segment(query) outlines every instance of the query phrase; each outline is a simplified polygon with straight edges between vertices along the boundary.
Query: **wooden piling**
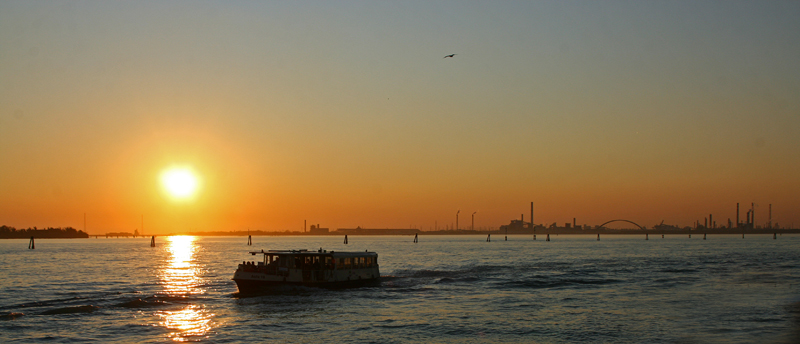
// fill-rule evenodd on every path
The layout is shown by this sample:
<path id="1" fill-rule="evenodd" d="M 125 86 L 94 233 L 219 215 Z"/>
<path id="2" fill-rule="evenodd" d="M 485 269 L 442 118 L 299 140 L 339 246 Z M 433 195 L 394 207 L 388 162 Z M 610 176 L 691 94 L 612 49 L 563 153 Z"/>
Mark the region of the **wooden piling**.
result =
<path id="1" fill-rule="evenodd" d="M 31 249 L 35 249 L 35 244 L 34 237 L 32 236 L 29 243 L 29 247 L 27 248 Z"/>
<path id="2" fill-rule="evenodd" d="M 550 239 L 550 234 L 547 234 L 546 238 L 546 242 L 547 240 L 549 243 Z"/>
<path id="3" fill-rule="evenodd" d="M 703 240 L 706 240 L 707 234 L 708 233 L 704 233 Z"/>
<path id="4" fill-rule="evenodd" d="M 492 240 L 490 238 L 491 234 L 488 234 L 487 237 L 486 242 L 490 242 Z"/>
<path id="5" fill-rule="evenodd" d="M 349 236 L 345 235 L 344 240 L 344 244 L 348 244 L 348 237 Z"/>
<path id="6" fill-rule="evenodd" d="M 152 236 L 151 239 L 150 247 L 154 247 L 156 246 L 155 243 L 155 236 Z"/>
<path id="7" fill-rule="evenodd" d="M 597 241 L 600 241 L 600 235 L 598 232 L 597 237 Z"/>
<path id="8" fill-rule="evenodd" d="M 248 238 L 247 245 L 250 246 L 252 245 L 252 239 L 251 235 L 248 235 Z"/>
<path id="9" fill-rule="evenodd" d="M 416 233 L 414 238 L 413 243 L 418 243 L 418 233 Z"/>

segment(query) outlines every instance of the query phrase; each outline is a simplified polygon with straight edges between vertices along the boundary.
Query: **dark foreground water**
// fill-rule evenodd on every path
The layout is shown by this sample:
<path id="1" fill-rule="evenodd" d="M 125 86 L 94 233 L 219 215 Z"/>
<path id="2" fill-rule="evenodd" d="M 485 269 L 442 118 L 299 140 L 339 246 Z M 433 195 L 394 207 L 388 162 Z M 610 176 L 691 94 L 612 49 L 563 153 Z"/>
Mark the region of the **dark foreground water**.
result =
<path id="1" fill-rule="evenodd" d="M 495 237 L 488 244 L 483 236 L 422 236 L 416 245 L 409 236 L 351 236 L 349 245 L 343 245 L 341 237 L 255 237 L 251 248 L 243 237 L 159 237 L 155 248 L 149 247 L 149 239 L 40 239 L 35 250 L 27 250 L 27 240 L 0 240 L 0 342 L 167 342 L 171 341 L 317 343 L 348 342 L 398 343 L 421 342 L 454 343 L 472 342 L 547 343 L 800 343 L 800 236 L 749 236 L 673 237 L 605 236 L 600 241 L 588 236 L 554 236 L 550 242 L 525 236 Z M 231 278 L 238 262 L 252 259 L 247 249 L 316 249 L 322 247 L 329 250 L 378 251 L 383 279 L 380 287 L 339 290 L 308 289 L 253 297 L 240 297 Z"/>

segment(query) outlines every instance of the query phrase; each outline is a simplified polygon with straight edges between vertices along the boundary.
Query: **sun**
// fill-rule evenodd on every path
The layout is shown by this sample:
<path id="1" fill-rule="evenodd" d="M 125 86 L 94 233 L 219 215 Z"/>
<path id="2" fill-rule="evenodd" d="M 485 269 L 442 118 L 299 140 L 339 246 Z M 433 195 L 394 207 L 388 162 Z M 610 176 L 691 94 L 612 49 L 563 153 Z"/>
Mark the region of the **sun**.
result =
<path id="1" fill-rule="evenodd" d="M 169 195 L 178 199 L 185 199 L 194 195 L 198 187 L 198 179 L 190 168 L 173 167 L 165 171 L 161 175 L 161 183 Z"/>

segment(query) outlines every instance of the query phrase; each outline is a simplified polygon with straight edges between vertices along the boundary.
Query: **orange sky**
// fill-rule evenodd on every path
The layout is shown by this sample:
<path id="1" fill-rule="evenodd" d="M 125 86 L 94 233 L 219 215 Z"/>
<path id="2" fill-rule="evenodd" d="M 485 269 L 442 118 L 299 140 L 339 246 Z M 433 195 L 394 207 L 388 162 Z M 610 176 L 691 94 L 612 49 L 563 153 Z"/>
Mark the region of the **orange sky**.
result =
<path id="1" fill-rule="evenodd" d="M 798 225 L 800 148 L 800 69 L 795 67 L 800 55 L 800 6 L 797 2 L 663 3 L 421 3 L 255 4 L 19 2 L 0 2 L 0 161 L 0 224 L 18 227 L 83 227 L 84 212 L 90 234 L 140 229 L 142 214 L 146 233 L 165 233 L 192 230 L 302 230 L 303 220 L 326 227 L 439 228 L 453 223 L 459 209 L 462 229 L 475 211 L 476 227 L 499 227 L 524 213 L 527 221 L 530 201 L 536 204 L 536 223 L 598 224 L 618 217 L 651 226 L 662 221 L 686 227 L 712 213 L 720 224 L 735 216 L 735 204 L 756 202 L 756 221 L 763 224 L 773 203 L 773 222 Z M 174 165 L 192 167 L 202 184 L 192 201 L 178 201 L 166 196 L 159 182 L 160 173 Z"/>

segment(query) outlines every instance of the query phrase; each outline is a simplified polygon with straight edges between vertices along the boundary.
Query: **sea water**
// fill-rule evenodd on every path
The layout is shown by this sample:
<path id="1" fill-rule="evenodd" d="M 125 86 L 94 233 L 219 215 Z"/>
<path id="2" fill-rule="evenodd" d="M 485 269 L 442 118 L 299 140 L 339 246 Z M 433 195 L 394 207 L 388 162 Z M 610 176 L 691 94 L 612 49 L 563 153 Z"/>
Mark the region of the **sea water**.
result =
<path id="1" fill-rule="evenodd" d="M 34 250 L 27 249 L 27 240 L 0 240 L 0 342 L 189 342 L 382 343 L 791 343 L 800 342 L 800 236 L 709 236 L 706 241 L 699 236 L 616 236 L 551 236 L 550 242 L 527 235 L 495 236 L 488 243 L 485 236 L 422 236 L 416 245 L 411 236 L 351 236 L 347 246 L 339 236 L 257 236 L 249 247 L 245 237 L 156 237 L 156 247 L 150 247 L 150 238 L 39 239 Z M 247 253 L 251 249 L 316 249 L 378 252 L 382 278 L 379 286 L 339 290 L 303 288 L 256 296 L 240 296 L 231 277 L 239 262 L 260 259 Z"/>

